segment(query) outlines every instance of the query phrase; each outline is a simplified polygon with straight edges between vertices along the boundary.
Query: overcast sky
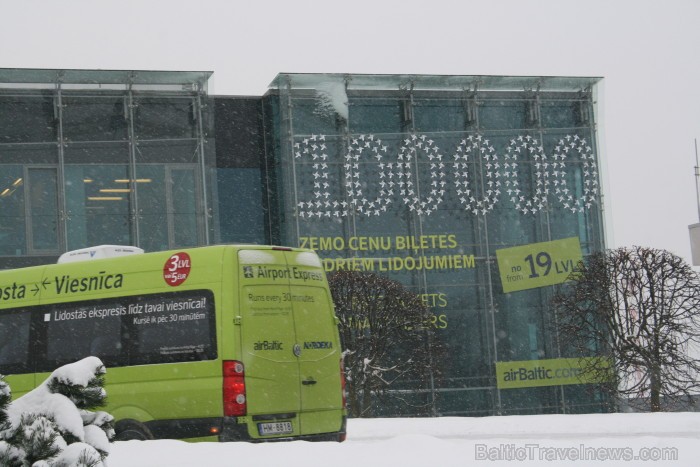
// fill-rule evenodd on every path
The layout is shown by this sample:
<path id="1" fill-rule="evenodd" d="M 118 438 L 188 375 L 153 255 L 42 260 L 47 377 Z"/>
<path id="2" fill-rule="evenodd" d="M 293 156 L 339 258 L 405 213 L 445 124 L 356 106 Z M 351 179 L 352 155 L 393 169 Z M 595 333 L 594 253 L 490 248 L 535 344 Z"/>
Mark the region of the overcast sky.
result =
<path id="1" fill-rule="evenodd" d="M 687 225 L 699 222 L 694 172 L 695 158 L 694 138 L 700 138 L 700 0 L 454 0 L 357 0 L 339 1 L 278 0 L 237 2 L 228 0 L 65 0 L 59 1 L 1 0 L 0 67 L 180 70 L 213 70 L 210 92 L 221 95 L 261 95 L 278 72 L 293 72 L 603 76 L 599 137 L 607 187 L 604 203 L 609 213 L 608 238 L 610 246 L 642 245 L 668 249 L 691 260 Z"/>

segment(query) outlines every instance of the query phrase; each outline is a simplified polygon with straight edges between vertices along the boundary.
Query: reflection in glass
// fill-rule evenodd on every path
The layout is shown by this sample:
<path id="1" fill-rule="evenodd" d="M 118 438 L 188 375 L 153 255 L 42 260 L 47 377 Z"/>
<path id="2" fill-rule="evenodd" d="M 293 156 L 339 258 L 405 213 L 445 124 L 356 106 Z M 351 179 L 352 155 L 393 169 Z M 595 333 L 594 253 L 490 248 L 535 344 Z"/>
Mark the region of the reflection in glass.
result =
<path id="1" fill-rule="evenodd" d="M 2 165 L 0 169 L 0 255 L 18 256 L 26 253 L 25 218 L 25 206 L 23 172 L 21 166 L 11 165 Z"/>
<path id="2" fill-rule="evenodd" d="M 67 165 L 65 170 L 66 184 L 66 202 L 69 218 L 67 223 L 68 237 L 68 250 L 104 244 L 117 244 L 128 245 L 132 243 L 129 213 L 131 190 L 128 181 L 127 165 Z"/>
<path id="3" fill-rule="evenodd" d="M 29 334 L 31 314 L 29 311 L 21 311 L 15 310 L 11 313 L 4 313 L 0 318 L 0 366 L 21 365 L 25 365 L 28 363 L 29 349 Z"/>
<path id="4" fill-rule="evenodd" d="M 2 131 L 0 135 L 0 143 L 52 142 L 56 140 L 56 123 L 52 96 L 0 96 L 0 127 Z"/>
<path id="5" fill-rule="evenodd" d="M 28 172 L 28 191 L 27 196 L 30 214 L 31 250 L 35 252 L 58 252 L 58 205 L 57 182 L 57 170 L 53 168 L 29 168 Z"/>
<path id="6" fill-rule="evenodd" d="M 198 237 L 197 231 L 196 186 L 195 173 L 193 169 L 171 169 L 169 183 L 170 181 L 172 211 L 172 225 L 174 246 L 178 247 L 193 246 L 197 244 Z"/>
<path id="7" fill-rule="evenodd" d="M 138 198 L 139 246 L 147 251 L 161 251 L 169 248 L 168 233 L 165 169 L 163 165 L 152 165 L 145 164 L 137 166 L 137 179 L 142 181 L 136 183 L 136 194 Z"/>
<path id="8" fill-rule="evenodd" d="M 138 98 L 136 102 L 136 107 L 134 111 L 134 123 L 136 135 L 142 140 L 155 139 L 190 138 L 196 138 L 196 126 L 194 122 L 194 101 L 190 98 L 173 99 L 169 98 Z"/>
<path id="9" fill-rule="evenodd" d="M 69 141 L 118 141 L 127 139 L 127 123 L 125 111 L 124 96 L 88 97 L 69 97 L 63 99 L 64 106 L 63 113 L 63 134 Z"/>
<path id="10" fill-rule="evenodd" d="M 155 250 L 195 245 L 204 239 L 203 193 L 204 183 L 200 178 L 204 173 L 205 134 L 211 127 L 208 116 L 206 88 L 184 77 L 187 88 L 157 81 L 195 75 L 187 73 L 140 73 L 138 77 L 124 72 L 53 70 L 15 70 L 10 75 L 19 79 L 0 93 L 0 257 L 33 256 L 6 264 L 33 264 L 64 251 L 102 244 L 129 244 Z M 62 78 L 51 86 L 37 85 L 36 77 L 44 79 L 49 75 Z"/>

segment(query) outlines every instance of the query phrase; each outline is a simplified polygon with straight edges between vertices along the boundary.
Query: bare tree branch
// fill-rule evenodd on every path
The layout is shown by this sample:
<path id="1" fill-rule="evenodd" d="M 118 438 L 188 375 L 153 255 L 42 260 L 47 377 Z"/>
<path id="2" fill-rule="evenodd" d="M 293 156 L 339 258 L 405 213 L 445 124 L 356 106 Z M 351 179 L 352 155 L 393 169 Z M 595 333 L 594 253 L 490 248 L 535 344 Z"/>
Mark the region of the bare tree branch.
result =
<path id="1" fill-rule="evenodd" d="M 328 275 L 329 283 L 340 324 L 341 343 L 343 344 L 348 396 L 348 407 L 351 417 L 371 416 L 377 402 L 388 396 L 392 387 L 399 382 L 413 381 L 414 387 L 427 388 L 431 377 L 437 376 L 438 370 L 433 364 L 435 355 L 441 347 L 433 339 L 432 328 L 428 325 L 432 316 L 418 295 L 410 291 L 397 282 L 373 273 L 353 271 L 339 271 Z"/>
<path id="2" fill-rule="evenodd" d="M 673 403 L 682 400 L 690 400 L 689 396 L 699 388 L 700 363 L 695 352 L 700 341 L 700 280 L 691 267 L 680 258 L 667 251 L 641 247 L 618 249 L 592 255 L 582 262 L 553 300 L 558 315 L 557 330 L 568 346 L 569 354 L 605 357 L 592 362 L 587 370 L 594 374 L 609 370 L 605 366 L 613 362 L 614 380 L 604 387 L 614 395 L 648 399 L 650 411 L 662 411 L 662 401 Z"/>

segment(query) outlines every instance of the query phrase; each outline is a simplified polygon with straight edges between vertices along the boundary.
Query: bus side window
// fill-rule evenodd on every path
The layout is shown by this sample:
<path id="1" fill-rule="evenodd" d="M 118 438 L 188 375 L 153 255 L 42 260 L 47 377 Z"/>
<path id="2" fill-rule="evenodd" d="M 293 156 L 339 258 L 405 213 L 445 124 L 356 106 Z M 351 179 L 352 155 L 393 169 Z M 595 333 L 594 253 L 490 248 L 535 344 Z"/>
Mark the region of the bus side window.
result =
<path id="1" fill-rule="evenodd" d="M 52 307 L 53 320 L 47 323 L 47 360 L 54 365 L 76 361 L 89 356 L 98 356 L 107 364 L 114 365 L 120 360 L 121 350 L 121 317 L 117 315 L 101 314 L 95 314 L 95 310 L 99 311 L 115 306 L 113 303 L 102 301 L 57 304 Z"/>
<path id="2" fill-rule="evenodd" d="M 8 365 L 15 366 L 23 366 L 27 365 L 28 354 L 29 348 L 30 312 L 15 312 L 10 311 L 0 315 L 0 366 L 4 366 Z"/>
<path id="3" fill-rule="evenodd" d="M 90 352 L 91 356 L 106 357 L 116 356 L 120 354 L 121 350 L 121 340 L 119 335 L 100 335 L 92 340 L 90 347 Z"/>
<path id="4" fill-rule="evenodd" d="M 132 324 L 132 345 L 131 364 L 152 364 L 195 361 L 215 359 L 217 354 L 216 343 L 215 314 L 214 297 L 210 290 L 194 290 L 196 291 L 174 292 L 140 297 L 140 303 L 152 309 L 160 309 L 149 316 L 149 323 Z"/>

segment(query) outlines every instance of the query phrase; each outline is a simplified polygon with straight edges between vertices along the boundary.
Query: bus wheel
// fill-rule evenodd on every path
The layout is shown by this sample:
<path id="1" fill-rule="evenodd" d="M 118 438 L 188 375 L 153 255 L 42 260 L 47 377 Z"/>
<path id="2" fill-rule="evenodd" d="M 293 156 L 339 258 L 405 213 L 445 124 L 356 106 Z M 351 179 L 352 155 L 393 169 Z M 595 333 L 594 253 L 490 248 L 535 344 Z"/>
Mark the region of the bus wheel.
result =
<path id="1" fill-rule="evenodd" d="M 150 440 L 154 439 L 153 435 L 149 429 L 142 423 L 135 420 L 120 420 L 115 427 L 116 434 L 115 441 L 142 440 Z"/>

